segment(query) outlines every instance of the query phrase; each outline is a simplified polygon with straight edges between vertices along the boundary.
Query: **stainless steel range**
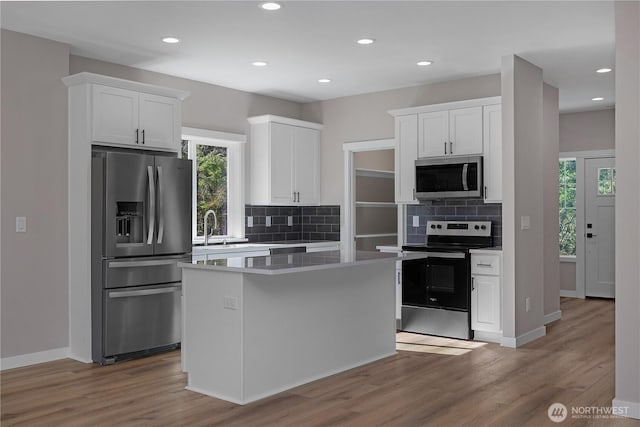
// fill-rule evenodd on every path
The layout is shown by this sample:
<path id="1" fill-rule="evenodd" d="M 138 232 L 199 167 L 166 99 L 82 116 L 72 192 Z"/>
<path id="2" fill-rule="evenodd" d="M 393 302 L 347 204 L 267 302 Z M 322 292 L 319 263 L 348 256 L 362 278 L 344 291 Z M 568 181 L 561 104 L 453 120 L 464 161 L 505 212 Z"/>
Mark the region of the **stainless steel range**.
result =
<path id="1" fill-rule="evenodd" d="M 429 254 L 426 259 L 404 261 L 402 267 L 402 330 L 406 331 L 464 339 L 472 339 L 470 308 L 471 300 L 470 249 L 492 246 L 491 221 L 428 221 L 426 244 L 402 246 L 404 251 L 420 251 Z"/>

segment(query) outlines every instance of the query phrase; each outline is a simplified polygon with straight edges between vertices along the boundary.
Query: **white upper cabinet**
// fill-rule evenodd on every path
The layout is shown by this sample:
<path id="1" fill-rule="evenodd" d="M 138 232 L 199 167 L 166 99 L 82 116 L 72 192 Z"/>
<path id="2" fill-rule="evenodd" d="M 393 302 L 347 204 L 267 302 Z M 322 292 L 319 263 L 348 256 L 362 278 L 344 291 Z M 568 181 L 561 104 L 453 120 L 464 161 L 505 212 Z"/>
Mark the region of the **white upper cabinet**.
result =
<path id="1" fill-rule="evenodd" d="M 320 203 L 320 133 L 321 125 L 314 123 L 270 115 L 248 118 L 251 125 L 251 135 L 249 147 L 249 174 L 248 203 L 271 205 L 316 205 Z"/>
<path id="2" fill-rule="evenodd" d="M 396 141 L 395 158 L 395 199 L 396 203 L 412 203 L 416 202 L 415 195 L 415 162 L 418 156 L 418 116 L 414 114 L 413 115 L 399 116 L 395 117 L 395 137 Z"/>
<path id="3" fill-rule="evenodd" d="M 483 107 L 484 132 L 483 143 L 483 150 L 484 164 L 483 168 L 484 178 L 484 196 L 485 202 L 492 203 L 502 202 L 502 135 L 501 104 Z"/>
<path id="4" fill-rule="evenodd" d="M 179 147 L 181 123 L 180 110 L 180 101 L 174 98 L 96 84 L 93 88 L 92 129 L 92 142 L 101 143 L 134 146 L 138 148 L 145 148 L 177 151 Z"/>
<path id="5" fill-rule="evenodd" d="M 423 113 L 419 114 L 419 150 L 418 154 L 419 158 L 458 155 L 473 155 L 482 154 L 482 107 L 472 107 Z"/>

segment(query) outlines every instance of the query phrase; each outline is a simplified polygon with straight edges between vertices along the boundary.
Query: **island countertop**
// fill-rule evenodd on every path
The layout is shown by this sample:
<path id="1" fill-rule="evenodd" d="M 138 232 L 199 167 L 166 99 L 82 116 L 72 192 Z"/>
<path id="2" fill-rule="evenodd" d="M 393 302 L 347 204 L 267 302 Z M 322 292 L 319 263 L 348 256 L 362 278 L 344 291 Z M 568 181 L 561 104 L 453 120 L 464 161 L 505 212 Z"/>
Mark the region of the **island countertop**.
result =
<path id="1" fill-rule="evenodd" d="M 215 259 L 195 260 L 191 263 L 179 263 L 178 267 L 254 274 L 271 275 L 295 273 L 299 272 L 338 268 L 364 264 L 425 258 L 427 254 L 416 252 L 402 254 L 361 251 L 357 251 L 351 257 L 342 251 L 326 251 L 322 252 L 299 253 L 265 256 L 243 256 Z"/>

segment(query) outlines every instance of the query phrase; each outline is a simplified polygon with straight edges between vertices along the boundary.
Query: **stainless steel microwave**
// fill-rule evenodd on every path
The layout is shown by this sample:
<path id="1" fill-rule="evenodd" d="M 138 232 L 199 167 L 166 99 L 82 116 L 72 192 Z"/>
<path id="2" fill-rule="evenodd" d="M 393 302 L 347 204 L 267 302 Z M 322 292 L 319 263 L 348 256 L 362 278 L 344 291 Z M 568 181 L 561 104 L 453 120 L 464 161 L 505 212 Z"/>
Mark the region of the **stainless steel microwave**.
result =
<path id="1" fill-rule="evenodd" d="M 457 157 L 423 158 L 416 160 L 415 165 L 416 187 L 416 199 L 421 200 L 429 200 L 449 198 L 477 198 L 483 196 L 482 188 L 482 179 L 483 175 L 482 168 L 483 160 L 481 155 L 471 157 Z"/>

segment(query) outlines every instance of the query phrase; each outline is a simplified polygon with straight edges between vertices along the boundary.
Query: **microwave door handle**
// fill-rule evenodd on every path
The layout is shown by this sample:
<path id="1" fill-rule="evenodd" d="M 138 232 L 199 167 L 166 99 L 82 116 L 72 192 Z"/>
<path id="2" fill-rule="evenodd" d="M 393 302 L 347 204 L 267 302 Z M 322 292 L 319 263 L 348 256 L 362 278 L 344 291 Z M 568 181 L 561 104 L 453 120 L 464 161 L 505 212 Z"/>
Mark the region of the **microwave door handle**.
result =
<path id="1" fill-rule="evenodd" d="M 149 224 L 147 240 L 147 244 L 149 245 L 153 244 L 153 237 L 155 230 L 155 201 L 156 195 L 154 173 L 152 166 L 148 166 L 147 169 L 148 173 L 149 189 Z"/>
<path id="2" fill-rule="evenodd" d="M 462 172 L 462 181 L 463 189 L 464 191 L 468 191 L 468 163 L 466 163 L 463 165 Z"/>
<path id="3" fill-rule="evenodd" d="M 164 231 L 164 194 L 163 177 L 163 173 L 162 166 L 157 166 L 158 180 L 158 206 L 159 224 L 157 240 L 157 244 L 162 244 Z"/>

